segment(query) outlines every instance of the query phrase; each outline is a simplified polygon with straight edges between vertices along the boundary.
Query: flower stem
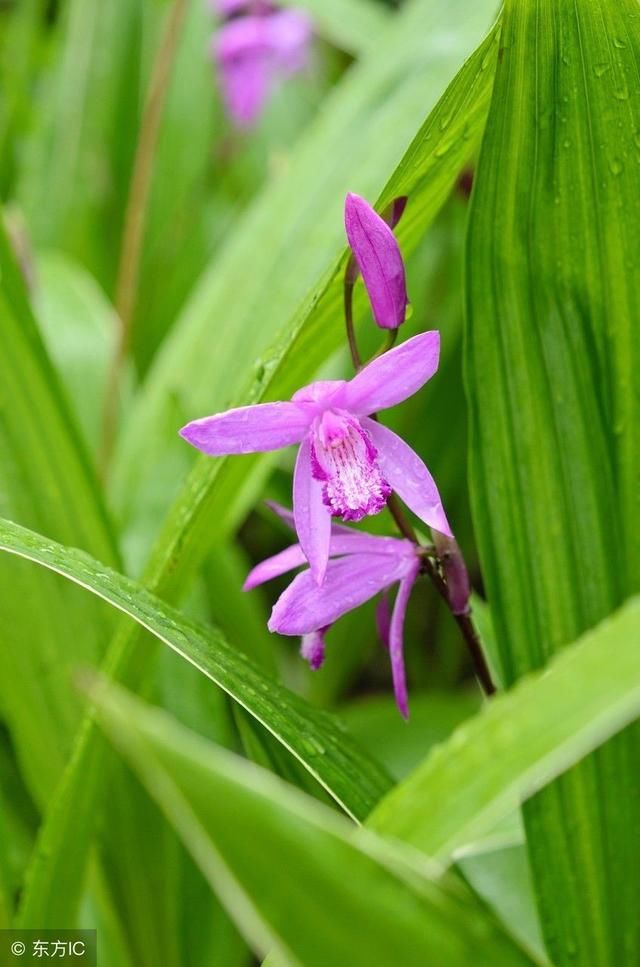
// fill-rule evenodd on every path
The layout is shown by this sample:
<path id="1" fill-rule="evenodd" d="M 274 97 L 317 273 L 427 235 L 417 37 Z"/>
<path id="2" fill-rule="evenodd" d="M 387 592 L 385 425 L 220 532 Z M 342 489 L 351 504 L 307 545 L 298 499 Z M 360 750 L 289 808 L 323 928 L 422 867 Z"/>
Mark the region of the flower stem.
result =
<path id="1" fill-rule="evenodd" d="M 417 546 L 419 543 L 417 536 L 413 527 L 403 511 L 399 500 L 395 492 L 392 492 L 387 499 L 387 507 L 401 534 Z"/>
<path id="2" fill-rule="evenodd" d="M 397 339 L 398 329 L 387 329 L 387 334 L 384 342 L 380 348 L 369 361 L 371 361 L 380 357 L 393 348 Z"/>
<path id="3" fill-rule="evenodd" d="M 413 527 L 403 510 L 397 495 L 392 492 L 387 501 L 387 507 L 401 535 L 422 549 L 423 569 L 448 607 L 459 628 L 469 652 L 476 676 L 486 696 L 495 695 L 496 689 L 483 653 L 481 643 L 468 608 L 464 613 L 455 613 L 447 583 L 427 553 L 430 549 L 437 554 L 437 545 L 431 549 L 422 547 Z M 354 330 L 352 304 L 354 287 L 358 273 L 357 265 L 352 254 L 346 265 L 344 279 L 344 311 L 347 336 L 352 363 L 356 373 L 363 367 Z M 394 329 L 388 331 L 385 342 L 378 352 L 371 358 L 376 359 L 391 349 L 396 342 L 398 331 Z M 378 421 L 378 415 L 374 412 L 369 418 Z"/>
<path id="4" fill-rule="evenodd" d="M 117 419 L 118 399 L 123 367 L 131 345 L 133 318 L 136 300 L 147 207 L 153 175 L 153 165 L 165 102 L 183 24 L 189 0 L 174 0 L 163 37 L 154 62 L 141 122 L 126 210 L 116 285 L 115 308 L 120 323 L 116 346 L 108 375 L 103 414 L 103 430 L 100 461 L 102 472 L 106 473 L 112 455 Z"/>
<path id="5" fill-rule="evenodd" d="M 353 318 L 353 291 L 357 275 L 357 268 L 354 257 L 351 255 L 348 261 L 345 269 L 344 284 L 344 312 L 347 336 L 350 353 L 354 369 L 357 373 L 362 367 L 362 363 L 357 344 L 354 327 Z"/>
<path id="6" fill-rule="evenodd" d="M 469 652 L 475 673 L 484 693 L 488 697 L 496 693 L 496 687 L 494 683 L 482 649 L 481 643 L 473 622 L 470 610 L 462 614 L 451 613 L 459 628 Z M 451 611 L 447 584 L 438 572 L 433 562 L 426 555 L 423 560 L 423 569 L 442 598 Z"/>

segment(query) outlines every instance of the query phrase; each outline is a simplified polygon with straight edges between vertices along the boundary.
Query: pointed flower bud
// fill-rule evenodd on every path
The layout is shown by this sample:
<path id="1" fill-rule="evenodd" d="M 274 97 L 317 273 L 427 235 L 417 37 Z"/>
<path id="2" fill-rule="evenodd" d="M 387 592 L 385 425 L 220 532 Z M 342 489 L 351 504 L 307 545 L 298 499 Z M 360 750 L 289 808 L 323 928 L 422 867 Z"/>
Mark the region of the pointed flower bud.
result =
<path id="1" fill-rule="evenodd" d="M 398 243 L 387 221 L 375 212 L 371 205 L 358 195 L 348 193 L 345 203 L 345 227 L 348 241 L 361 274 L 368 294 L 375 322 L 383 329 L 396 329 L 404 322 L 408 303 L 404 263 Z M 391 224 L 396 224 L 404 210 L 406 199 L 398 199 L 386 214 Z"/>

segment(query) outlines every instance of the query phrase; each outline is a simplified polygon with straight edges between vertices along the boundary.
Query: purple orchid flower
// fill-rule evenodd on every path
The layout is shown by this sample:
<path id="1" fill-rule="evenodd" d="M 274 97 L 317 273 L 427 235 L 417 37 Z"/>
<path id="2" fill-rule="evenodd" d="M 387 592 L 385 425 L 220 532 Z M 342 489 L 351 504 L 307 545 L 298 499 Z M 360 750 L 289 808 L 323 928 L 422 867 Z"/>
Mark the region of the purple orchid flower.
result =
<path id="1" fill-rule="evenodd" d="M 395 433 L 369 416 L 394 405 L 414 394 L 437 371 L 440 339 L 437 330 L 417 335 L 369 363 L 350 381 L 317 381 L 297 391 L 289 402 L 273 402 L 238 408 L 193 421 L 180 430 L 182 437 L 209 456 L 273 451 L 298 442 L 300 446 L 294 471 L 293 494 L 295 524 L 300 544 L 318 585 L 324 581 L 329 555 L 331 516 L 353 521 L 382 510 L 392 489 L 425 524 L 452 537 L 436 484 L 421 458 Z"/>
<path id="2" fill-rule="evenodd" d="M 221 27 L 213 41 L 213 53 L 219 68 L 222 91 L 228 114 L 239 128 L 249 128 L 255 124 L 276 87 L 281 75 L 290 75 L 305 68 L 308 58 L 308 49 L 312 27 L 310 19 L 303 11 L 284 10 L 264 15 L 248 15 L 232 20 Z"/>
<path id="3" fill-rule="evenodd" d="M 404 263 L 400 249 L 392 230 L 404 211 L 407 199 L 397 199 L 387 216 L 392 226 L 372 208 L 367 201 L 357 195 L 350 193 L 346 196 L 344 216 L 345 226 L 348 241 L 361 274 L 368 294 L 374 319 L 380 328 L 397 329 L 405 320 L 408 301 Z"/>
<path id="4" fill-rule="evenodd" d="M 405 539 L 374 536 L 334 524 L 331 529 L 329 561 L 324 584 L 319 588 L 308 569 L 297 575 L 275 604 L 268 625 L 270 631 L 286 635 L 302 637 L 301 654 L 316 671 L 324 660 L 326 631 L 340 617 L 381 592 L 388 611 L 387 591 L 395 584 L 399 584 L 394 606 L 381 637 L 389 650 L 396 703 L 403 716 L 408 718 L 408 701 L 403 653 L 403 632 L 406 610 L 412 588 L 420 570 L 420 558 L 415 544 Z M 254 567 L 245 581 L 244 590 L 249 590 L 306 563 L 301 544 L 295 544 Z M 273 510 L 292 527 L 293 515 L 276 505 L 271 505 Z"/>

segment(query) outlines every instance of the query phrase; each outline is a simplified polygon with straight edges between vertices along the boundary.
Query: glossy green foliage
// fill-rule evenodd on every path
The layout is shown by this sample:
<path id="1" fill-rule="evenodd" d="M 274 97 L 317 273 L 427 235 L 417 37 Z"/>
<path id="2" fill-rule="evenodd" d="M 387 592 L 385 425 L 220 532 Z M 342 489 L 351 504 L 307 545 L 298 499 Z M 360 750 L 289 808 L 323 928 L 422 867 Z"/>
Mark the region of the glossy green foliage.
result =
<path id="1" fill-rule="evenodd" d="M 419 872 L 411 854 L 390 846 L 370 833 L 358 833 L 318 804 L 259 770 L 187 733 L 161 713 L 133 702 L 124 692 L 94 692 L 101 722 L 168 816 L 258 953 L 265 953 L 274 942 L 284 963 L 314 967 L 395 963 L 395 958 L 415 967 L 436 959 L 453 967 L 462 967 L 478 955 L 493 965 L 522 965 L 535 963 L 457 883 Z M 261 838 L 264 848 L 256 852 L 246 834 L 248 828 Z"/>
<path id="2" fill-rule="evenodd" d="M 155 597 L 135 582 L 115 572 L 83 553 L 67 549 L 7 521 L 0 522 L 0 548 L 27 558 L 89 590 L 132 618 L 214 681 L 256 718 L 301 762 L 354 819 L 364 819 L 389 784 L 386 774 L 357 750 L 338 722 L 333 722 L 329 716 L 314 709 L 261 673 L 243 653 L 227 644 L 220 633 L 201 627 Z"/>
<path id="3" fill-rule="evenodd" d="M 421 848 L 427 854 L 445 860 L 511 815 L 523 801 L 640 715 L 640 663 L 637 644 L 640 633 L 640 603 L 637 598 L 555 658 L 543 672 L 529 675 L 509 692 L 495 699 L 461 727 L 380 803 L 369 820 L 369 825 Z M 609 660 L 615 650 L 616 662 Z"/>
<path id="4" fill-rule="evenodd" d="M 0 308 L 2 339 L 0 362 L 0 462 L 3 468 L 0 507 L 4 515 L 28 525 L 53 538 L 90 550 L 106 561 L 117 565 L 118 557 L 97 484 L 56 375 L 42 345 L 21 275 L 0 227 Z M 103 609 L 80 595 L 20 566 L 6 569 L 2 566 L 0 608 L 3 637 L 0 653 L 0 701 L 33 795 L 42 800 L 51 793 L 61 771 L 79 720 L 79 708 L 68 679 L 72 667 L 78 663 L 99 661 L 112 625 Z"/>
<path id="5" fill-rule="evenodd" d="M 635 2 L 531 0 L 507 3 L 494 92 L 472 203 L 467 253 L 468 393 L 471 415 L 472 494 L 480 552 L 506 683 L 544 662 L 552 653 L 602 618 L 638 586 L 638 338 L 638 292 L 635 277 L 639 255 L 640 197 L 637 191 L 638 169 L 640 18 Z M 640 762 L 637 730 L 627 733 L 529 805 L 525 812 L 535 879 L 547 939 L 557 964 L 634 962 L 640 955 L 634 876 L 640 860 L 640 817 L 635 787 Z"/>

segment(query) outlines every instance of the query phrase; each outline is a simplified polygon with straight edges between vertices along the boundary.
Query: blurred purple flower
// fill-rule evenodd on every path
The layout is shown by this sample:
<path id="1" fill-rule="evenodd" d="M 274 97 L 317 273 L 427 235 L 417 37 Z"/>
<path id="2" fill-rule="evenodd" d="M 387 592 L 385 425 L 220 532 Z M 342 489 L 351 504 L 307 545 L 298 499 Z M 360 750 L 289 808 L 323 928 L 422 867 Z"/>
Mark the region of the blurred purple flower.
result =
<path id="1" fill-rule="evenodd" d="M 239 128 L 248 128 L 255 124 L 276 87 L 281 76 L 286 76 L 304 69 L 308 61 L 308 52 L 312 29 L 311 21 L 304 11 L 284 10 L 262 15 L 241 16 L 223 25 L 215 36 L 213 42 L 213 53 L 219 68 L 222 91 L 228 114 Z"/>
<path id="2" fill-rule="evenodd" d="M 451 533 L 435 482 L 422 460 L 397 434 L 368 416 L 399 403 L 415 393 L 437 370 L 439 354 L 439 332 L 435 331 L 419 334 L 369 363 L 350 381 L 317 381 L 297 391 L 290 402 L 267 403 L 234 409 L 190 422 L 179 431 L 184 439 L 211 456 L 271 451 L 300 442 L 294 473 L 293 496 L 296 532 L 317 584 L 323 583 L 328 560 L 331 516 L 354 521 L 381 511 L 393 489 L 416 515 L 429 526 L 451 537 Z"/>
<path id="3" fill-rule="evenodd" d="M 271 3 L 266 0 L 209 0 L 209 7 L 213 14 L 217 14 L 221 17 L 226 18 L 242 13 L 249 13 L 254 15 L 267 13 L 274 9 Z"/>
<path id="4" fill-rule="evenodd" d="M 403 632 L 405 615 L 411 590 L 420 570 L 420 559 L 416 546 L 406 539 L 375 536 L 333 524 L 331 531 L 328 566 L 324 583 L 319 588 L 308 569 L 297 575 L 275 604 L 268 625 L 270 631 L 285 635 L 302 636 L 301 653 L 315 671 L 324 661 L 324 636 L 329 627 L 340 617 L 397 583 L 399 587 L 393 609 L 382 637 L 389 650 L 395 696 L 398 707 L 404 717 L 408 717 L 408 703 L 403 652 Z M 247 577 L 243 589 L 249 590 L 305 563 L 305 556 L 300 544 L 294 544 L 278 554 L 258 564 Z M 272 505 L 274 510 L 289 524 L 293 525 L 293 516 L 283 509 Z"/>
<path id="5" fill-rule="evenodd" d="M 405 320 L 408 302 L 404 264 L 398 243 L 391 228 L 399 221 L 406 204 L 406 198 L 396 199 L 386 214 L 389 222 L 375 212 L 371 205 L 358 195 L 350 193 L 346 196 L 344 216 L 346 234 L 368 294 L 375 322 L 382 328 L 397 329 Z"/>

